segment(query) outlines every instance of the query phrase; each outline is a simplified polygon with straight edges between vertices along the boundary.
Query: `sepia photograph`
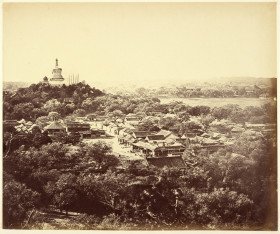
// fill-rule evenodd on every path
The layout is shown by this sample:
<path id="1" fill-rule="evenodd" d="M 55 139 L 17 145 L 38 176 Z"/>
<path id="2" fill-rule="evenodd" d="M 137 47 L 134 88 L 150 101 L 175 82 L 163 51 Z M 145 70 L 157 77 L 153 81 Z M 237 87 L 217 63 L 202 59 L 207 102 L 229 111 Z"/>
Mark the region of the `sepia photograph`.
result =
<path id="1" fill-rule="evenodd" d="M 6 230 L 52 230 L 169 231 L 211 230 L 252 231 L 278 231 L 277 153 L 277 2 L 59 2 L 4 2 L 2 6 L 2 69 L 2 205 L 1 228 Z"/>

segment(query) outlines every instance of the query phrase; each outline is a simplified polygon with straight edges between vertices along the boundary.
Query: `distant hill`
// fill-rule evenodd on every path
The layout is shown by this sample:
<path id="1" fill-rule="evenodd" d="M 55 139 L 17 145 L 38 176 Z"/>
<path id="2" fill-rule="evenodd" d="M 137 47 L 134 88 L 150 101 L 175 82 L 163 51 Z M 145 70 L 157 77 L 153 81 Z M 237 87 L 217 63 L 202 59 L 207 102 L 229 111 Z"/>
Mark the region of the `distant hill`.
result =
<path id="1" fill-rule="evenodd" d="M 276 78 L 274 77 L 270 78 L 256 77 L 222 77 L 214 79 L 219 82 L 225 82 L 236 83 L 253 84 L 261 84 L 270 86 L 272 83 L 276 82 Z"/>
<path id="2" fill-rule="evenodd" d="M 3 82 L 3 91 L 15 91 L 19 89 L 20 88 L 24 88 L 28 87 L 31 83 L 23 82 Z"/>

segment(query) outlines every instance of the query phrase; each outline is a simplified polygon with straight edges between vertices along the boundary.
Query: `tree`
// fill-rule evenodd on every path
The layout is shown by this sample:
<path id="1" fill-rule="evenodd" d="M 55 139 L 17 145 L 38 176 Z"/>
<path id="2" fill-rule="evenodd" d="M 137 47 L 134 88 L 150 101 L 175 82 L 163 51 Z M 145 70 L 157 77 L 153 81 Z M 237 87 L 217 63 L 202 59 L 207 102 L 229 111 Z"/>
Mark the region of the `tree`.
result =
<path id="1" fill-rule="evenodd" d="M 242 194 L 238 194 L 237 192 L 229 190 L 229 189 L 220 188 L 218 189 L 214 189 L 212 192 L 208 193 L 197 194 L 196 200 L 196 204 L 198 204 L 198 211 L 196 216 L 196 221 L 201 224 L 205 223 L 212 224 L 214 227 L 219 228 L 219 226 L 223 226 L 224 224 L 231 223 L 239 224 L 243 222 L 249 221 L 251 215 L 250 212 L 253 202 L 246 195 Z"/>
<path id="2" fill-rule="evenodd" d="M 31 146 L 32 142 L 33 135 L 29 133 L 21 133 L 23 134 L 13 133 L 15 134 L 10 134 L 6 142 L 6 148 L 7 150 L 5 156 L 6 157 L 12 152 L 19 149 L 22 146 L 27 149 L 28 148 Z"/>
<path id="3" fill-rule="evenodd" d="M 212 116 L 213 116 L 218 119 L 228 119 L 231 115 L 232 114 L 242 111 L 242 109 L 238 106 L 240 105 L 234 105 L 230 104 L 222 107 L 214 107 L 211 111 Z"/>
<path id="4" fill-rule="evenodd" d="M 40 107 L 41 108 L 37 107 L 39 108 L 34 108 L 32 111 L 32 115 L 33 119 L 37 119 L 37 118 L 42 116 L 46 116 L 48 113 L 45 109 Z M 42 104 L 41 102 L 40 104 Z"/>
<path id="5" fill-rule="evenodd" d="M 204 115 L 208 115 L 210 112 L 210 107 L 208 106 L 194 106 L 196 107 L 192 107 L 190 111 L 190 115 L 197 116 Z"/>
<path id="6" fill-rule="evenodd" d="M 111 154 L 112 148 L 105 143 L 101 141 L 98 142 L 90 145 L 85 146 L 84 151 L 85 149 L 85 155 L 89 162 L 91 166 L 89 169 L 94 172 L 99 172 L 103 173 L 107 171 L 110 167 L 114 167 L 118 165 L 119 161 L 115 156 Z"/>
<path id="7" fill-rule="evenodd" d="M 52 137 L 53 142 L 56 142 L 64 144 L 68 144 L 75 145 L 80 142 L 81 136 L 78 134 L 71 133 L 69 134 L 65 132 L 60 132 L 62 133 L 59 133 L 53 136 Z"/>
<path id="8" fill-rule="evenodd" d="M 201 118 L 201 122 L 203 125 L 206 131 L 210 126 L 211 122 L 215 121 L 214 120 L 214 117 L 210 115 L 202 115 Z"/>
<path id="9" fill-rule="evenodd" d="M 49 112 L 48 116 L 50 120 L 55 121 L 60 119 L 61 117 L 61 116 L 58 112 L 52 111 L 53 112 Z"/>
<path id="10" fill-rule="evenodd" d="M 87 99 L 83 101 L 81 107 L 88 112 L 90 112 L 92 108 L 93 103 L 93 99 L 91 98 L 87 98 Z"/>
<path id="11" fill-rule="evenodd" d="M 21 103 L 14 106 L 12 114 L 11 114 L 13 119 L 17 119 L 18 120 L 23 119 L 30 120 L 32 119 L 32 115 L 31 115 L 34 108 L 33 104 L 31 103 Z"/>
<path id="12" fill-rule="evenodd" d="M 235 144 L 231 146 L 232 150 L 232 152 L 242 155 L 243 155 L 248 158 L 251 153 L 254 149 L 259 148 L 261 144 L 262 146 L 263 141 L 262 140 L 262 136 L 258 134 L 257 135 L 253 132 L 245 132 L 244 134 L 243 132 L 235 142 Z"/>
<path id="13" fill-rule="evenodd" d="M 66 116 L 73 113 L 73 112 L 76 108 L 75 104 L 73 103 L 68 103 L 70 104 L 66 104 L 64 108 L 64 112 L 65 116 Z"/>
<path id="14" fill-rule="evenodd" d="M 84 117 L 86 113 L 87 112 L 83 109 L 78 109 L 74 111 L 73 114 L 79 117 Z"/>
<path id="15" fill-rule="evenodd" d="M 141 120 L 141 121 L 138 126 L 139 131 L 158 131 L 161 129 L 158 126 L 159 118 L 155 117 L 149 117 L 151 116 L 147 117 Z"/>
<path id="16" fill-rule="evenodd" d="M 53 201 L 55 205 L 59 208 L 61 212 L 64 210 L 66 211 L 66 215 L 68 215 L 68 210 L 72 208 L 74 208 L 77 203 L 78 199 L 78 195 L 76 187 L 77 187 L 76 182 L 76 176 L 70 173 L 66 173 L 61 175 L 55 185 L 49 192 L 51 192 L 53 196 Z"/>
<path id="17" fill-rule="evenodd" d="M 168 130 L 174 126 L 175 124 L 179 122 L 179 120 L 177 116 L 175 115 L 166 115 L 162 117 L 159 121 L 159 127 L 163 128 L 164 129 Z"/>
<path id="18" fill-rule="evenodd" d="M 118 109 L 115 110 L 108 114 L 108 117 L 115 118 L 124 118 L 125 115 L 124 114 L 121 110 L 116 110 Z"/>
<path id="19" fill-rule="evenodd" d="M 13 180 L 9 180 L 4 183 L 3 190 L 3 222 L 4 228 L 22 228 L 24 220 L 28 219 L 28 215 L 32 209 L 36 207 L 39 203 L 39 194 L 26 187 L 25 185 L 20 183 Z"/>
<path id="20" fill-rule="evenodd" d="M 45 128 L 49 123 L 51 120 L 52 119 L 48 116 L 40 116 L 42 117 L 38 117 L 35 122 L 40 128 L 41 130 Z"/>
<path id="21" fill-rule="evenodd" d="M 80 202 L 80 207 L 89 212 L 93 212 L 100 215 L 106 214 L 114 212 L 117 213 L 121 213 L 123 206 L 123 202 L 127 197 L 125 189 L 128 183 L 128 177 L 124 174 L 118 174 L 109 170 L 105 173 L 102 174 L 96 173 L 87 174 L 85 177 L 82 173 L 77 180 L 79 189 L 83 195 L 84 200 Z M 92 207 L 89 206 L 92 204 Z"/>
<path id="22" fill-rule="evenodd" d="M 147 95 L 148 90 L 144 89 L 146 88 L 140 87 L 142 88 L 138 88 L 136 91 L 137 94 L 141 96 L 143 96 Z"/>
<path id="23" fill-rule="evenodd" d="M 42 147 L 40 146 L 45 145 L 52 142 L 51 138 L 50 138 L 46 132 L 42 133 L 37 131 L 38 132 L 33 132 L 34 135 L 33 140 L 33 145 L 31 145 L 37 148 Z"/>
<path id="24" fill-rule="evenodd" d="M 62 103 L 60 102 L 56 99 L 53 99 L 49 100 L 45 103 L 44 108 L 49 112 L 56 112 L 60 113 L 60 110 L 62 106 Z"/>

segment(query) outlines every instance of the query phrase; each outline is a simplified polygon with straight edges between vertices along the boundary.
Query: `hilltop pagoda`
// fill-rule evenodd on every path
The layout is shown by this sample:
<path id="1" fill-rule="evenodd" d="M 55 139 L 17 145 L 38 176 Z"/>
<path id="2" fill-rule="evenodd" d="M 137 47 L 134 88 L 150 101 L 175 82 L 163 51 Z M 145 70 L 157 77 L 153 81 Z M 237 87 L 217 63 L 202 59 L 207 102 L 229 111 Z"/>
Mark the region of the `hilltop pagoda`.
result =
<path id="1" fill-rule="evenodd" d="M 65 80 L 62 75 L 61 72 L 62 74 L 62 68 L 59 68 L 58 63 L 58 59 L 56 59 L 56 63 L 55 67 L 52 72 L 53 75 L 51 79 L 50 77 L 50 84 L 55 85 L 60 85 L 64 84 L 64 80 Z"/>

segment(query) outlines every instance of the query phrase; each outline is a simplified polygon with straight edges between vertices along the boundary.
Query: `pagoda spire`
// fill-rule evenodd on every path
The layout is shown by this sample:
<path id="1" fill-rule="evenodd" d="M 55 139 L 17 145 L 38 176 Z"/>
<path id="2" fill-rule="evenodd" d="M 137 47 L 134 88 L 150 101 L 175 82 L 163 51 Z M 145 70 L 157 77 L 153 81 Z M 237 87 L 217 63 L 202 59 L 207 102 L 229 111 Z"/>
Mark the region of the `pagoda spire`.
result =
<path id="1" fill-rule="evenodd" d="M 55 66 L 56 65 L 52 72 L 53 75 L 51 79 L 49 80 L 51 81 L 60 82 L 64 81 L 64 79 L 61 73 L 62 73 L 62 69 L 58 67 L 58 60 L 56 57 L 56 62 Z"/>

